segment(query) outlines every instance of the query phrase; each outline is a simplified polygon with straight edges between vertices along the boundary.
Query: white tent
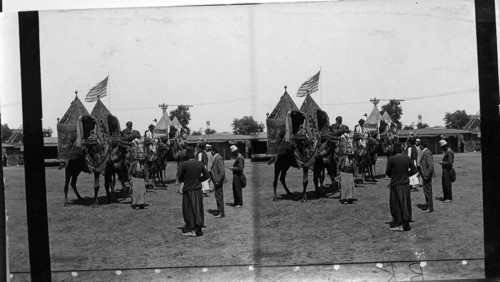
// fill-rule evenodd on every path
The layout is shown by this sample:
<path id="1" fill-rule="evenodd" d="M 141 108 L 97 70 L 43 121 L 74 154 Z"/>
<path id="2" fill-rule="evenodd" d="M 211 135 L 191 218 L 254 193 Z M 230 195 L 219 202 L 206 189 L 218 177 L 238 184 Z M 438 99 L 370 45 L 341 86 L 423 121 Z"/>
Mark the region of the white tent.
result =
<path id="1" fill-rule="evenodd" d="M 157 124 L 154 130 L 154 133 L 161 137 L 168 136 L 170 129 L 171 124 L 172 126 L 172 121 L 171 121 L 169 116 L 167 112 L 165 112 L 162 116 L 160 120 Z"/>
<path id="2" fill-rule="evenodd" d="M 376 105 L 374 105 L 374 107 L 371 113 L 368 117 L 364 125 L 365 129 L 369 131 L 373 131 L 377 130 L 377 133 L 380 125 L 380 120 L 384 119 L 383 118 L 378 109 Z"/>

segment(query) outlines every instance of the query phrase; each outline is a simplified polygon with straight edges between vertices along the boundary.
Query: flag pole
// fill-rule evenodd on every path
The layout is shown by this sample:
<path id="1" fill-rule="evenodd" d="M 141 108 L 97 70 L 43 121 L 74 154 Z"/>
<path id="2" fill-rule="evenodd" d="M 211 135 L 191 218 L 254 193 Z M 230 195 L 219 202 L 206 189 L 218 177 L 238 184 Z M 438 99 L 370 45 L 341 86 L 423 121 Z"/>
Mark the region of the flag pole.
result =
<path id="1" fill-rule="evenodd" d="M 319 76 L 320 81 L 319 85 L 320 83 L 320 102 L 321 100 L 320 104 L 322 108 L 323 106 L 322 89 L 322 78 L 321 73 Z M 320 72 L 321 72 L 321 66 L 320 68 Z"/>
<path id="2" fill-rule="evenodd" d="M 109 92 L 110 87 L 109 72 L 108 73 L 108 83 L 107 87 L 108 97 L 108 102 L 109 110 L 111 111 L 110 95 L 110 90 Z"/>

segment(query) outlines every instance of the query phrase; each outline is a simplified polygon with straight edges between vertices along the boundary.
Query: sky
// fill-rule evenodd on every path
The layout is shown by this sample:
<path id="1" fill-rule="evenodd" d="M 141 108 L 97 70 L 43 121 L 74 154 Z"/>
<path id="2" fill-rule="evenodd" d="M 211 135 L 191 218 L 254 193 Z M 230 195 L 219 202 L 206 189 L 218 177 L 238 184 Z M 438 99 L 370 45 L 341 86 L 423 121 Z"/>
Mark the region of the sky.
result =
<path id="1" fill-rule="evenodd" d="M 471 115 L 479 111 L 477 52 L 473 1 L 399 1 L 379 0 L 368 1 L 316 2 L 220 6 L 131 8 L 117 9 L 40 10 L 40 39 L 43 121 L 43 127 L 56 129 L 57 118 L 62 117 L 73 99 L 76 89 L 82 102 L 89 90 L 109 74 L 108 96 L 101 100 L 120 121 L 122 129 L 129 120 L 134 122 L 134 128 L 144 132 L 154 119 L 160 120 L 163 111 L 157 106 L 163 103 L 171 105 L 184 104 L 192 105 L 190 126 L 191 130 L 205 129 L 207 120 L 217 132 L 231 131 L 232 119 L 250 115 L 265 125 L 266 113 L 271 112 L 286 88 L 299 108 L 304 98 L 295 97 L 301 84 L 321 69 L 319 90 L 311 96 L 329 114 L 332 123 L 339 114 L 351 129 L 365 113 L 369 114 L 374 106 L 369 99 L 380 98 L 379 108 L 390 99 L 404 99 L 402 121 L 405 125 L 417 122 L 418 115 L 431 126 L 442 126 L 445 113 L 463 109 Z M 2 122 L 15 129 L 22 124 L 17 13 L 7 13 L 0 16 L 1 55 L 0 84 Z M 84 103 L 90 113 L 95 103 Z"/>

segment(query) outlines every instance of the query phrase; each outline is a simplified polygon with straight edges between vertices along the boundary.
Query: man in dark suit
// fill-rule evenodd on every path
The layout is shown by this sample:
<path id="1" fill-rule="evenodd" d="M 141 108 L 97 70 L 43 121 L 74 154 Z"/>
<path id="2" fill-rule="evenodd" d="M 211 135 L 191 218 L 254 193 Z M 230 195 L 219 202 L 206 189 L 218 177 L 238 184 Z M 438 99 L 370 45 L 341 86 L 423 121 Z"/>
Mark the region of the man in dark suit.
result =
<path id="1" fill-rule="evenodd" d="M 435 175 L 433 159 L 432 153 L 427 147 L 427 142 L 424 140 L 420 142 L 420 148 L 422 151 L 421 155 L 419 169 L 420 167 L 420 174 L 422 178 L 423 186 L 423 190 L 426 202 L 426 207 L 423 211 L 424 213 L 433 212 L 432 184 L 432 179 Z"/>
<path id="2" fill-rule="evenodd" d="M 402 154 L 402 150 L 400 147 L 394 148 L 396 155 L 389 158 L 386 170 L 386 175 L 390 177 L 390 209 L 393 220 L 391 224 L 390 229 L 394 231 L 407 231 L 411 230 L 410 223 L 412 219 L 411 201 L 409 179 L 409 175 L 414 175 L 417 171 L 416 167 L 413 161 L 409 156 Z"/>
<path id="3" fill-rule="evenodd" d="M 210 178 L 209 174 L 202 162 L 192 159 L 182 163 L 179 173 L 179 180 L 184 184 L 182 188 L 183 195 L 182 206 L 182 211 L 187 230 L 183 235 L 190 236 L 203 236 L 202 228 L 204 225 L 204 210 L 203 205 L 202 182 Z"/>
<path id="4" fill-rule="evenodd" d="M 217 148 L 213 148 L 212 151 L 214 154 L 210 169 L 213 185 L 214 183 L 214 192 L 217 205 L 217 212 L 216 217 L 221 218 L 225 217 L 224 209 L 223 190 L 223 183 L 225 179 L 225 169 L 224 162 L 222 157 L 219 153 Z"/>

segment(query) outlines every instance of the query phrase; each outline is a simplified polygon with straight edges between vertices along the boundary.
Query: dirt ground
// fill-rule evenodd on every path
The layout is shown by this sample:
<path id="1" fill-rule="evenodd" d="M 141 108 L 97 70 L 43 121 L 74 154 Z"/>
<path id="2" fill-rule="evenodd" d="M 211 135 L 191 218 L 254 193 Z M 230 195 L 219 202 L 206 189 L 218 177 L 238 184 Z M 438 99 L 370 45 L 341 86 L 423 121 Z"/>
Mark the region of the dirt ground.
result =
<path id="1" fill-rule="evenodd" d="M 457 181 L 453 186 L 453 203 L 447 205 L 435 199 L 435 212 L 424 214 L 416 205 L 425 203 L 422 189 L 411 193 L 414 223 L 410 232 L 391 232 L 387 224 L 391 219 L 388 203 L 389 193 L 388 180 L 384 180 L 385 158 L 380 157 L 377 166 L 378 182 L 358 185 L 355 196 L 358 200 L 354 205 L 340 205 L 337 193 L 328 198 L 316 199 L 312 179 L 309 184 L 309 202 L 301 204 L 299 196 L 273 202 L 272 181 L 273 167 L 263 163 L 247 163 L 245 170 L 249 185 L 244 190 L 244 208 L 238 210 L 226 205 L 226 218 L 216 219 L 208 212 L 216 207 L 213 192 L 205 201 L 205 236 L 193 238 L 183 237 L 180 229 L 184 224 L 181 211 L 182 196 L 177 193 L 179 186 L 170 182 L 166 188 L 162 187 L 147 191 L 148 209 L 136 211 L 130 208 L 130 198 L 110 205 L 105 204 L 105 193 L 101 179 L 100 208 L 91 207 L 93 176 L 83 173 L 77 183 L 81 195 L 87 199 L 83 202 L 73 201 L 69 207 L 64 207 L 64 173 L 53 167 L 46 168 L 47 194 L 52 267 L 56 280 L 65 280 L 70 278 L 57 279 L 63 273 L 76 271 L 89 280 L 106 277 L 117 269 L 143 271 L 151 270 L 150 278 L 154 280 L 153 270 L 169 268 L 173 274 L 162 278 L 167 280 L 192 279 L 202 266 L 209 270 L 200 273 L 217 273 L 216 269 L 236 269 L 239 275 L 215 276 L 223 280 L 253 280 L 256 276 L 269 280 L 289 280 L 286 275 L 271 276 L 268 267 L 260 271 L 248 272 L 248 265 L 286 267 L 319 264 L 342 264 L 397 261 L 470 260 L 484 259 L 481 169 L 480 153 L 456 154 Z M 22 272 L 29 272 L 24 179 L 23 167 L 4 167 L 8 221 L 10 269 L 16 277 L 23 277 Z M 291 191 L 301 192 L 301 170 L 292 169 L 286 178 Z M 434 197 L 442 197 L 439 166 L 433 184 Z M 232 204 L 231 175 L 228 169 L 229 181 L 224 187 L 224 201 Z M 176 166 L 172 163 L 167 169 L 168 178 L 173 178 Z M 70 188 L 69 199 L 77 199 Z M 437 154 L 434 158 L 436 164 L 442 157 Z M 279 183 L 278 192 L 284 194 L 284 190 Z M 84 273 L 95 273 L 99 276 L 85 276 Z M 232 166 L 232 161 L 226 161 L 226 167 Z M 477 277 L 485 277 L 480 269 Z"/>

